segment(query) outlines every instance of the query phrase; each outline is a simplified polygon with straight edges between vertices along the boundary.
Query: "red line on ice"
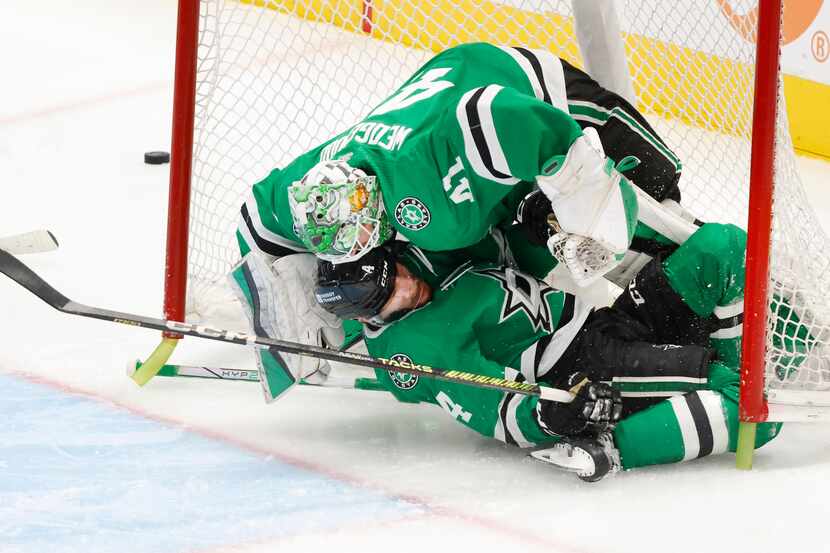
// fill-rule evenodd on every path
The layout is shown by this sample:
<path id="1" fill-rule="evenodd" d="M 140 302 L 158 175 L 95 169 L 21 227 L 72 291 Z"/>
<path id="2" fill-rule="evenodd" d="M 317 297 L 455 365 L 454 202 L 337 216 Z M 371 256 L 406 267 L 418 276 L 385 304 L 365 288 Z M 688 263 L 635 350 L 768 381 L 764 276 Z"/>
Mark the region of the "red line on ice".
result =
<path id="1" fill-rule="evenodd" d="M 67 103 L 53 106 L 32 111 L 15 114 L 0 119 L 0 126 L 12 125 L 47 116 L 79 109 L 89 108 L 101 104 L 129 97 L 137 96 L 162 89 L 166 87 L 172 88 L 170 81 L 158 81 L 160 82 L 149 83 L 135 88 L 118 91 L 82 99 Z"/>
<path id="2" fill-rule="evenodd" d="M 173 418 L 153 413 L 43 376 L 16 372 L 6 373 L 34 383 L 43 385 L 112 405 L 148 419 L 172 425 L 209 438 L 231 444 L 245 450 L 274 458 L 281 462 L 359 487 L 378 491 L 390 497 L 421 506 L 433 515 L 460 520 L 477 527 L 516 538 L 518 541 L 552 549 L 549 553 L 594 553 L 502 524 L 494 520 L 481 517 L 439 505 L 437 501 L 419 496 L 397 492 L 379 483 L 333 470 L 328 467 L 278 451 L 251 444 L 214 430 L 183 423 Z M 213 552 L 218 553 L 224 549 L 218 548 L 214 550 L 206 550 L 201 553 Z M 247 544 L 240 544 L 234 547 L 241 547 Z M 392 520 L 389 525 L 396 524 Z"/>

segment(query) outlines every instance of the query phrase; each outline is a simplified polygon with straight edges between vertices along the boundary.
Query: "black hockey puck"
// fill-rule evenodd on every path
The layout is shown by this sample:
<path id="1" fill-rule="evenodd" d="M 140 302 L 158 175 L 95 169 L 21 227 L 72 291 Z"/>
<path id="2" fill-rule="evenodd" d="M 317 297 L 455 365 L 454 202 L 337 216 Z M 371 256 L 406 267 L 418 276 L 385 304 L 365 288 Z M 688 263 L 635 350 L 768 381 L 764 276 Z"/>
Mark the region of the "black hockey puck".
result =
<path id="1" fill-rule="evenodd" d="M 170 155 L 168 152 L 160 151 L 150 151 L 144 153 L 144 162 L 147 164 L 159 165 L 160 164 L 169 163 L 170 159 Z"/>

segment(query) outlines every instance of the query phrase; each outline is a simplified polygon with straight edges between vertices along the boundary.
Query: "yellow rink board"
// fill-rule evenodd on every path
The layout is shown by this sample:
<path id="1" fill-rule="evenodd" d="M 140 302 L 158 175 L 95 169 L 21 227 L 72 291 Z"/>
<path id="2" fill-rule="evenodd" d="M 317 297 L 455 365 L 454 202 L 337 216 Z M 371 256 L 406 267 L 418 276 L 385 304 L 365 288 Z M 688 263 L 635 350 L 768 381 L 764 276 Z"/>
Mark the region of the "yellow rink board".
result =
<path id="1" fill-rule="evenodd" d="M 575 44 L 572 20 L 559 14 L 534 12 L 480 0 L 430 0 L 422 2 L 411 0 L 372 0 L 371 34 L 373 38 L 435 52 L 460 43 L 482 40 L 544 48 L 554 44 L 569 44 L 567 48 L 553 52 L 580 65 L 581 57 Z M 624 37 L 629 60 L 648 58 L 648 63 L 639 64 L 637 77 L 633 83 L 643 111 L 654 113 L 705 129 L 737 112 L 742 122 L 750 119 L 752 106 L 749 98 L 736 98 L 731 92 L 751 87 L 752 69 L 730 60 L 646 37 L 632 34 Z M 784 79 L 791 133 L 796 151 L 802 154 L 830 158 L 830 86 L 786 74 Z M 352 32 L 363 33 L 364 0 L 241 0 L 241 2 L 265 7 L 311 20 L 331 23 Z M 688 80 L 679 99 L 671 83 Z M 730 114 L 718 113 L 718 109 L 729 110 Z M 676 106 L 687 106 L 681 113 Z M 701 106 L 696 111 L 688 106 Z"/>

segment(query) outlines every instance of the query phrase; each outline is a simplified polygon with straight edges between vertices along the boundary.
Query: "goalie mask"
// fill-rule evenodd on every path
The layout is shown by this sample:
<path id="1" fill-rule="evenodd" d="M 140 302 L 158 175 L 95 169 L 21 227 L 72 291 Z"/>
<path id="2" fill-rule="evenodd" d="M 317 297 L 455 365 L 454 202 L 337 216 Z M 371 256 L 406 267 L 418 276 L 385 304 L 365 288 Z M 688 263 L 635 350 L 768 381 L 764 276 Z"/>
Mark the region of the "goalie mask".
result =
<path id="1" fill-rule="evenodd" d="M 385 211 L 379 187 L 375 178 L 341 160 L 319 162 L 298 181 L 288 186 L 288 197 L 293 219 L 295 232 L 307 248 L 319 258 L 336 264 L 355 261 L 391 237 L 392 229 Z"/>
<path id="2" fill-rule="evenodd" d="M 318 261 L 318 270 L 315 294 L 318 304 L 327 311 L 343 319 L 361 319 L 380 324 L 387 322 L 375 319 L 394 292 L 397 269 L 394 255 L 385 248 L 376 248 L 362 257 L 359 261 L 335 264 L 322 260 Z"/>

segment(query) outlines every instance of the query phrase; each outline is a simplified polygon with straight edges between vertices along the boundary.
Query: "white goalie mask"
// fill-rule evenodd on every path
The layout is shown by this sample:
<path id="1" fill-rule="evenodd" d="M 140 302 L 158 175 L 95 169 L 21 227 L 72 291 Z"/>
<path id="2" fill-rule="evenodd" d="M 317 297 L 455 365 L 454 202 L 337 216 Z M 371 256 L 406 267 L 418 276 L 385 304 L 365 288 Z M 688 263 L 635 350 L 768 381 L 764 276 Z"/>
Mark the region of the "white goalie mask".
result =
<path id="1" fill-rule="evenodd" d="M 342 263 L 356 260 L 391 237 L 392 232 L 376 177 L 368 175 L 362 170 L 351 166 L 344 160 L 320 161 L 306 173 L 301 180 L 293 183 L 288 188 L 288 195 L 295 231 L 306 247 L 319 258 L 335 263 Z"/>

